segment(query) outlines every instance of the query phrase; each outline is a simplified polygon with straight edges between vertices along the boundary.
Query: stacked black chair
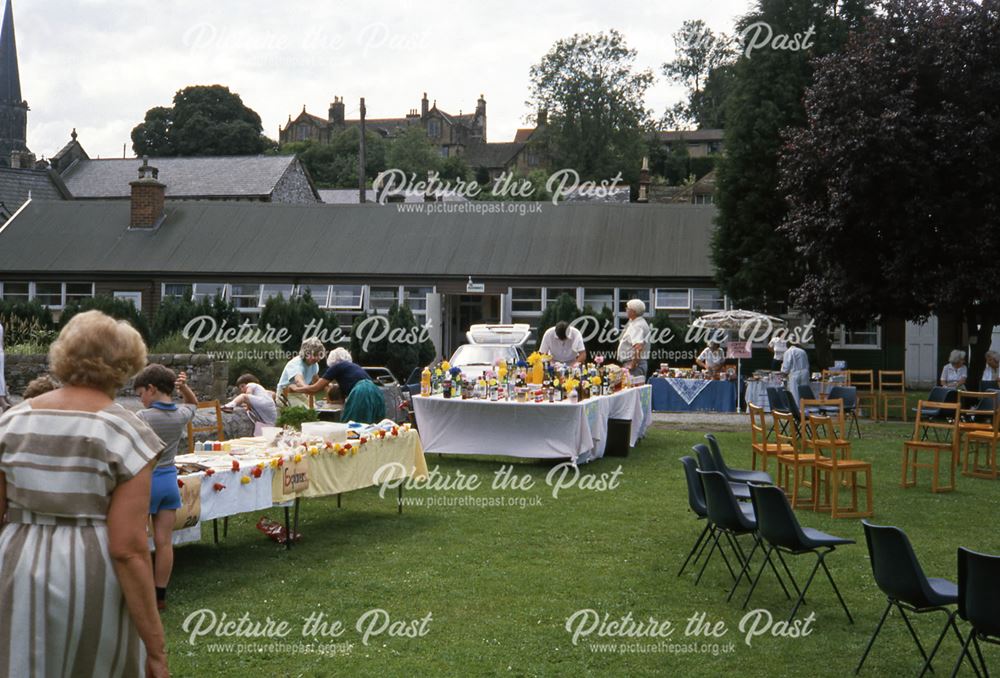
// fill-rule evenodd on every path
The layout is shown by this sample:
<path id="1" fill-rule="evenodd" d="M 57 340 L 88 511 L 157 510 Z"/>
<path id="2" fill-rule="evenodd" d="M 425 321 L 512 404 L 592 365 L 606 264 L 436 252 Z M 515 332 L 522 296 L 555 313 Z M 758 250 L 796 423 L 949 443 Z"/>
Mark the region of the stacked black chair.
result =
<path id="1" fill-rule="evenodd" d="M 964 658 L 968 658 L 975 665 L 969 650 L 970 641 L 974 647 L 984 675 L 988 678 L 989 672 L 979 644 L 979 640 L 1000 645 L 1000 557 L 983 554 L 964 548 L 958 548 L 958 614 L 964 620 L 970 623 L 971 628 L 962 648 L 962 652 L 951 675 L 956 676 Z"/>
<path id="2" fill-rule="evenodd" d="M 697 474 L 697 464 L 692 457 L 687 456 L 680 459 L 685 471 L 688 493 L 688 499 L 689 507 L 699 520 L 706 520 L 704 527 L 678 573 L 679 578 L 694 556 L 693 565 L 697 563 L 708 544 L 714 536 L 714 526 L 708 519 L 708 515 L 702 483 Z M 735 579 L 735 574 L 726 555 L 722 553 L 725 564 L 731 575 Z"/>
<path id="3" fill-rule="evenodd" d="M 743 483 L 750 483 L 755 482 L 759 483 L 774 484 L 772 478 L 767 472 L 751 470 L 732 469 L 726 464 L 717 440 L 713 434 L 707 434 L 704 436 L 708 443 L 709 448 L 716 470 L 720 471 L 730 482 Z"/>
<path id="4" fill-rule="evenodd" d="M 846 386 L 836 386 L 832 388 L 828 397 L 831 399 L 841 399 L 843 402 L 843 406 L 845 417 L 850 417 L 845 434 L 845 438 L 849 438 L 852 424 L 857 434 L 859 439 L 862 437 L 857 416 L 857 391 L 856 387 Z"/>

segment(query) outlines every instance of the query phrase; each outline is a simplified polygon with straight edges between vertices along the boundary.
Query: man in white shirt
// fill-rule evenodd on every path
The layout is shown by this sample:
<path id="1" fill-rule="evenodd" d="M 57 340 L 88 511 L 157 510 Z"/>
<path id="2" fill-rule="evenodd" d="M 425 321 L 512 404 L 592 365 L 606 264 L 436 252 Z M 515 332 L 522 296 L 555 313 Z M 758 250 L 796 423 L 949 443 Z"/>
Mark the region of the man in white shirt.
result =
<path id="1" fill-rule="evenodd" d="M 709 340 L 708 345 L 700 354 L 696 360 L 697 364 L 709 373 L 713 374 L 718 372 L 724 367 L 726 358 L 719 342 L 714 340 Z"/>
<path id="2" fill-rule="evenodd" d="M 788 341 L 788 347 L 784 354 L 780 371 L 787 377 L 788 388 L 797 405 L 800 399 L 799 394 L 799 386 L 810 384 L 810 373 L 807 352 L 792 341 Z"/>
<path id="3" fill-rule="evenodd" d="M 561 321 L 554 326 L 548 329 L 543 335 L 539 348 L 539 353 L 551 355 L 554 361 L 569 365 L 582 364 L 586 357 L 586 351 L 582 333 L 577 328 L 569 326 L 567 322 Z"/>
<path id="4" fill-rule="evenodd" d="M 773 356 L 771 367 L 772 371 L 779 371 L 783 362 L 783 358 L 788 346 L 787 342 L 784 338 L 774 334 L 767 345 Z"/>
<path id="5" fill-rule="evenodd" d="M 633 299 L 626 303 L 628 322 L 622 332 L 617 351 L 618 358 L 623 368 L 628 370 L 632 376 L 647 376 L 649 348 L 650 328 L 646 320 L 642 317 L 645 312 L 645 303 L 638 299 Z"/>

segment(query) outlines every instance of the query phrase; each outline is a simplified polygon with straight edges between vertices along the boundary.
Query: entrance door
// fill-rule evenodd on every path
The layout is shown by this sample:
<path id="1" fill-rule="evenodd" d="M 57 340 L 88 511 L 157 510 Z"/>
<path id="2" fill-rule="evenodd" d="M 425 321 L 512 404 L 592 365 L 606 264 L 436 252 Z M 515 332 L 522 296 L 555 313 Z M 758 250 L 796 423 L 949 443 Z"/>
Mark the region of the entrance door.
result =
<path id="1" fill-rule="evenodd" d="M 907 322 L 905 334 L 906 345 L 905 364 L 907 386 L 914 388 L 929 388 L 936 384 L 939 367 L 937 363 L 938 359 L 938 320 L 936 316 L 931 316 L 926 323 L 922 324 Z"/>
<path id="2" fill-rule="evenodd" d="M 446 324 L 446 336 L 444 342 L 446 347 L 445 356 L 449 356 L 461 345 L 467 343 L 466 333 L 472 325 L 485 322 L 498 322 L 500 317 L 500 295 L 447 295 L 446 300 L 447 315 Z"/>

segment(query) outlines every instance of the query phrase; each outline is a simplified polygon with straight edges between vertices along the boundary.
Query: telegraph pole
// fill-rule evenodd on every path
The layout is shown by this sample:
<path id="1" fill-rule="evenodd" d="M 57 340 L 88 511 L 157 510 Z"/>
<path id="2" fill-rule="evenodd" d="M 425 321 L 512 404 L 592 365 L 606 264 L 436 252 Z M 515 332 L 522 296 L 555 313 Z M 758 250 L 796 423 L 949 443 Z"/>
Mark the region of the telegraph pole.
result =
<path id="1" fill-rule="evenodd" d="M 366 202 L 366 175 L 365 171 L 366 161 L 366 144 L 365 121 L 366 112 L 365 105 L 365 100 L 363 96 L 360 100 L 360 130 L 359 153 L 359 201 L 362 205 Z"/>

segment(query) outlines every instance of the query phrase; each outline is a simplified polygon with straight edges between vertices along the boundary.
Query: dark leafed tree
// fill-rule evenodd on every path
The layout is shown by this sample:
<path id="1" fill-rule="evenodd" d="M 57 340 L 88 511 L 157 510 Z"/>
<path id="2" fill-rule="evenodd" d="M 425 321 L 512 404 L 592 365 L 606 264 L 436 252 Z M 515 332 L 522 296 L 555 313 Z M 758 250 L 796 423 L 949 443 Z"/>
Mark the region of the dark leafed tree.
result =
<path id="1" fill-rule="evenodd" d="M 934 312 L 958 314 L 967 321 L 970 335 L 979 335 L 970 364 L 970 383 L 980 376 L 993 327 L 1000 323 L 1000 205 L 997 196 L 1000 174 L 996 153 L 1000 146 L 1000 4 L 994 0 L 889 0 L 840 53 L 821 60 L 806 98 L 808 126 L 790 133 L 782 160 L 782 185 L 791 205 L 782 229 L 808 267 L 795 299 L 814 316 L 828 323 L 859 324 L 885 314 L 919 321 Z"/>
<path id="2" fill-rule="evenodd" d="M 835 3 L 824 0 L 757 0 L 753 11 L 738 21 L 737 32 L 741 37 L 740 55 L 733 68 L 733 88 L 726 102 L 725 155 L 719 164 L 717 181 L 718 227 L 713 238 L 712 254 L 720 286 L 738 306 L 783 313 L 792 291 L 797 289 L 805 276 L 802 261 L 787 235 L 778 231 L 787 209 L 784 197 L 778 189 L 778 159 L 784 129 L 804 127 L 806 119 L 802 98 L 813 77 L 812 59 L 836 51 L 844 42 L 849 31 L 858 25 L 867 12 L 863 2 Z M 777 35 L 803 35 L 812 28 L 811 47 L 797 50 L 775 49 L 772 44 L 747 51 L 747 44 L 754 36 L 751 26 L 764 23 Z M 830 361 L 829 342 L 824 333 L 817 332 L 816 339 L 821 364 Z"/>
<path id="3" fill-rule="evenodd" d="M 680 30 L 674 34 L 676 59 L 662 65 L 662 72 L 669 79 L 687 88 L 688 92 L 686 101 L 679 102 L 665 113 L 663 124 L 673 128 L 680 128 L 692 123 L 701 128 L 724 127 L 724 112 L 723 105 L 732 81 L 732 63 L 735 59 L 734 40 L 726 35 L 714 34 L 702 20 L 690 20 L 684 22 Z"/>
<path id="4" fill-rule="evenodd" d="M 610 179 L 620 171 L 626 184 L 637 180 L 644 148 L 644 132 L 648 126 L 649 114 L 644 105 L 644 95 L 653 81 L 652 72 L 634 70 L 636 51 L 629 48 L 622 33 L 612 30 L 606 33 L 579 34 L 557 41 L 541 61 L 530 69 L 531 97 L 528 103 L 534 110 L 548 110 L 548 123 L 544 135 L 556 167 L 576 169 L 583 179 Z"/>
<path id="5" fill-rule="evenodd" d="M 262 153 L 274 143 L 263 136 L 260 116 L 245 105 L 239 95 L 220 85 L 190 86 L 175 93 L 172 107 L 156 107 L 147 111 L 144 121 L 132 130 L 133 149 L 136 155 L 167 156 L 251 155 Z"/>

